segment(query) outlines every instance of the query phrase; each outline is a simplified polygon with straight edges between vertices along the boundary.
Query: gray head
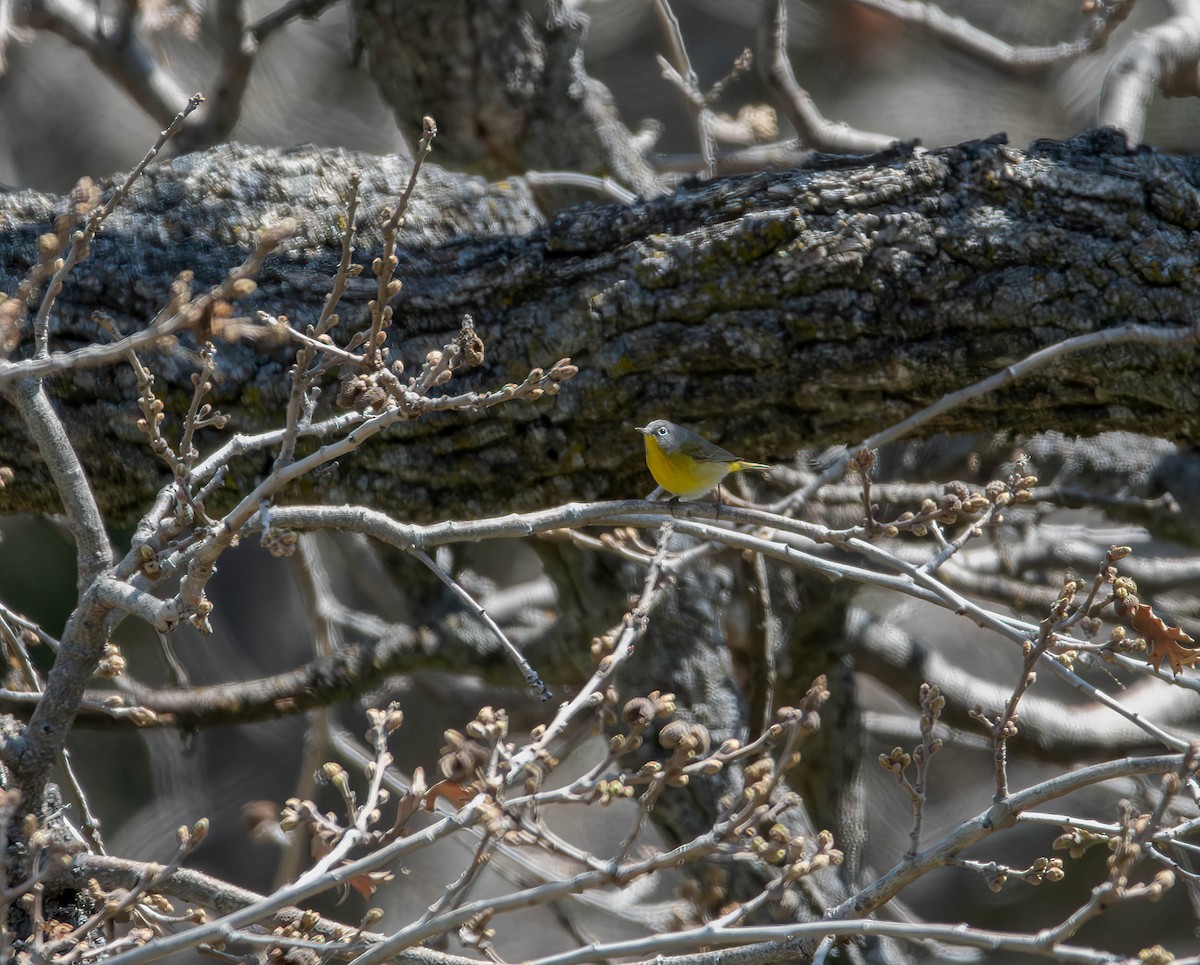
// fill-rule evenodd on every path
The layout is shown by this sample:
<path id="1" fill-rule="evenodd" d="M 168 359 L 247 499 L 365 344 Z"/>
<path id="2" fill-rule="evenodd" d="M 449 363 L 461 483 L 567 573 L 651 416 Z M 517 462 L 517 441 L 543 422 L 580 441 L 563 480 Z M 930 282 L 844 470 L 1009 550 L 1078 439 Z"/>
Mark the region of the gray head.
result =
<path id="1" fill-rule="evenodd" d="M 668 454 L 678 451 L 688 439 L 695 435 L 688 430 L 669 421 L 661 419 L 655 419 L 643 427 L 637 427 L 637 431 L 653 438 L 661 449 Z"/>

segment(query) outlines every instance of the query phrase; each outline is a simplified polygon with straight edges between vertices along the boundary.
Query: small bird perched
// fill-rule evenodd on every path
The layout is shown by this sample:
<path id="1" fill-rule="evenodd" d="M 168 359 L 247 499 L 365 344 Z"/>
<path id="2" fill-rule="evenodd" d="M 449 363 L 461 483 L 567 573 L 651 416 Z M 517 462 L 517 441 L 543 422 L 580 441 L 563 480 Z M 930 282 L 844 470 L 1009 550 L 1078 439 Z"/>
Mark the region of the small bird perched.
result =
<path id="1" fill-rule="evenodd" d="M 655 481 L 665 490 L 682 499 L 695 499 L 716 487 L 729 473 L 749 470 L 761 472 L 769 471 L 771 466 L 747 461 L 710 442 L 698 434 L 666 420 L 659 419 L 636 429 L 644 435 L 647 465 Z"/>

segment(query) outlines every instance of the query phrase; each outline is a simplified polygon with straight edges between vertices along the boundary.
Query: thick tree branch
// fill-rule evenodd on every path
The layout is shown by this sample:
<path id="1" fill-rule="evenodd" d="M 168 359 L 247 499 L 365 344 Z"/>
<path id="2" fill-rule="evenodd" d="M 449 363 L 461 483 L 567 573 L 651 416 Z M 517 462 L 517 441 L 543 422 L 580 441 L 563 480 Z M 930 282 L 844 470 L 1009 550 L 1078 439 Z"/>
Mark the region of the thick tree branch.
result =
<path id="1" fill-rule="evenodd" d="M 868 162 L 821 162 L 807 169 L 723 179 L 636 206 L 582 207 L 542 226 L 519 179 L 492 186 L 432 169 L 402 235 L 392 355 L 413 362 L 443 344 L 469 310 L 488 349 L 479 382 L 494 385 L 555 357 L 571 355 L 582 370 L 555 402 L 472 418 L 433 418 L 389 429 L 395 444 L 364 449 L 332 473 L 303 480 L 303 488 L 325 501 L 363 501 L 415 518 L 463 516 L 639 492 L 648 485 L 630 428 L 649 414 L 666 414 L 764 459 L 785 458 L 799 446 L 860 439 L 952 391 L 1065 337 L 1132 323 L 1154 326 L 1190 321 L 1200 269 L 1188 238 L 1200 218 L 1197 172 L 1190 162 L 1147 151 L 1129 153 L 1119 135 L 1099 133 L 1025 153 L 991 142 Z M 57 350 L 97 338 L 91 312 L 106 310 L 128 331 L 156 313 L 179 272 L 192 268 L 199 283 L 217 283 L 244 252 L 245 238 L 285 207 L 301 224 L 286 251 L 267 260 L 257 293 L 238 307 L 288 313 L 298 327 L 317 317 L 341 248 L 335 224 L 350 171 L 363 171 L 363 218 L 373 225 L 407 170 L 399 161 L 333 152 L 221 149 L 151 169 L 144 191 L 115 214 L 58 299 Z M 1155 349 L 1135 343 L 1074 356 L 1025 381 L 953 411 L 925 427 L 930 432 L 1136 429 L 1150 435 L 1194 437 L 1198 430 L 1197 346 Z M 131 426 L 137 414 L 123 372 L 114 369 L 59 381 L 63 418 L 111 521 L 127 518 L 161 485 L 160 469 Z M 288 397 L 279 355 L 244 342 L 220 344 L 214 403 L 244 432 L 276 425 Z M 34 240 L 52 219 L 57 199 L 23 193 L 0 197 L 0 290 L 12 291 L 36 256 Z M 9 413 L 0 412 L 0 447 L 17 477 L 0 495 L 1 510 L 48 510 L 54 505 L 49 479 Z M 190 386 L 191 356 L 176 350 L 149 359 L 160 385 Z M 359 278 L 343 302 L 343 317 L 365 312 L 373 285 Z M 379 234 L 366 231 L 357 248 L 368 261 L 378 249 Z M 261 467 L 248 460 L 234 468 L 251 480 Z"/>
<path id="2" fill-rule="evenodd" d="M 1125 132 L 1132 145 L 1142 141 L 1147 111 L 1154 97 L 1160 94 L 1167 97 L 1193 97 L 1200 93 L 1197 65 L 1200 60 L 1200 5 L 1194 0 L 1172 0 L 1168 17 L 1160 23 L 1138 33 L 1111 65 L 1102 90 L 1098 111 L 1100 122 Z"/>

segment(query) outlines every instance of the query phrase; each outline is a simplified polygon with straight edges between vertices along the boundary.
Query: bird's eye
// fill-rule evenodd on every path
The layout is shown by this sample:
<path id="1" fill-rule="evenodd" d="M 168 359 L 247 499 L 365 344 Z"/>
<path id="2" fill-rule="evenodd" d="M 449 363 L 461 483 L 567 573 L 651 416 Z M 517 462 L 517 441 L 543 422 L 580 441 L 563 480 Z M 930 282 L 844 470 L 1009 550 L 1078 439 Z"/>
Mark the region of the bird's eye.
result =
<path id="1" fill-rule="evenodd" d="M 660 427 L 657 431 L 660 436 L 665 436 L 669 433 L 666 427 Z"/>

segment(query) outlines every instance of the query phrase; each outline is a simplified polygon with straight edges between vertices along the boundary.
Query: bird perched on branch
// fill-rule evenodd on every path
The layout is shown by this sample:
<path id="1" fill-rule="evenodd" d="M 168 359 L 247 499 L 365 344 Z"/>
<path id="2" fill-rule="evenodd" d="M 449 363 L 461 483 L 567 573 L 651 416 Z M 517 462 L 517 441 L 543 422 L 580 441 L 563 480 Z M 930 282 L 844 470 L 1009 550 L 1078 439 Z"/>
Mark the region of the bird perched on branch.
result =
<path id="1" fill-rule="evenodd" d="M 647 465 L 657 484 L 674 496 L 684 499 L 695 499 L 716 487 L 730 473 L 745 471 L 768 472 L 771 466 L 747 461 L 714 444 L 696 433 L 666 420 L 658 419 L 636 429 L 644 435 Z"/>

